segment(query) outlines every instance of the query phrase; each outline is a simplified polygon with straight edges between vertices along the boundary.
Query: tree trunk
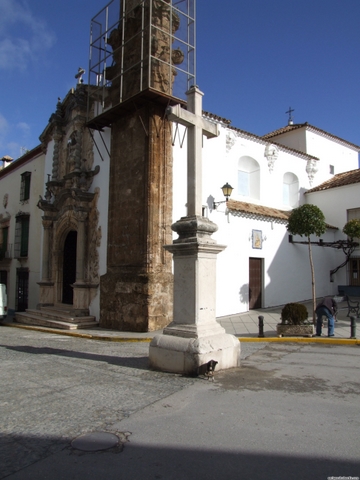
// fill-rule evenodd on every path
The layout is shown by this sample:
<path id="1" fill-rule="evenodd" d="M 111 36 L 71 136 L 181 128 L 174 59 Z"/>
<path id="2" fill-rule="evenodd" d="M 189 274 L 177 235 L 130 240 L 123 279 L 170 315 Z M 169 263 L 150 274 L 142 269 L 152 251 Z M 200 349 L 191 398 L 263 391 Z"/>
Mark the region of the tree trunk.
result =
<path id="1" fill-rule="evenodd" d="M 314 269 L 311 246 L 310 237 L 308 237 L 309 256 L 310 262 L 311 271 L 312 285 L 312 290 L 313 310 L 313 323 L 316 324 L 316 316 L 315 312 L 316 308 L 316 304 L 315 285 L 315 276 Z"/>

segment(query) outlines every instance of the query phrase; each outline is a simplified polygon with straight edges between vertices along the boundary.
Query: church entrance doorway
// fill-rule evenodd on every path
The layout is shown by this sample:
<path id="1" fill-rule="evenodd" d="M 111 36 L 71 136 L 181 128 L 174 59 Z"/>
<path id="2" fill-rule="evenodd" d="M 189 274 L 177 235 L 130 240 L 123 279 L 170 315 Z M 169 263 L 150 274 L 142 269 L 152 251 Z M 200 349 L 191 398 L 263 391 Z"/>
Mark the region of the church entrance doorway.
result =
<path id="1" fill-rule="evenodd" d="M 263 258 L 249 258 L 249 309 L 257 309 L 262 307 L 262 301 L 263 279 Z"/>
<path id="2" fill-rule="evenodd" d="M 63 255 L 63 274 L 62 303 L 69 304 L 73 304 L 73 291 L 72 284 L 74 284 L 76 280 L 76 255 L 77 235 L 77 231 L 70 231 L 65 239 Z"/>

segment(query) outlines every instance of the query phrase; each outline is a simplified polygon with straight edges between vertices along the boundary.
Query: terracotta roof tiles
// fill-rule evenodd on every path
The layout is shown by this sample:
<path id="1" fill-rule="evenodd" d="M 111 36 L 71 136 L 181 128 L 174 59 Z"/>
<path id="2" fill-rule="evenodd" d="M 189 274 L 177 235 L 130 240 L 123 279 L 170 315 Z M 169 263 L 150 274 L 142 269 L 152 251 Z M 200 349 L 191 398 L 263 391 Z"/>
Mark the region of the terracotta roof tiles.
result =
<path id="1" fill-rule="evenodd" d="M 307 193 L 321 191 L 353 184 L 360 183 L 360 169 L 355 169 L 355 170 L 344 172 L 336 175 L 332 178 L 313 188 L 304 193 Z"/>
<path id="2" fill-rule="evenodd" d="M 227 208 L 233 215 L 238 216 L 254 219 L 259 219 L 267 221 L 274 221 L 277 223 L 282 223 L 286 224 L 288 222 L 288 218 L 291 211 L 287 211 L 279 210 L 274 208 L 243 202 L 232 200 L 227 201 Z"/>
<path id="3" fill-rule="evenodd" d="M 272 222 L 283 224 L 288 224 L 289 215 L 291 214 L 292 210 L 287 211 L 250 203 L 232 200 L 227 201 L 227 207 L 232 215 L 246 218 Z M 326 222 L 327 228 L 338 230 L 338 228 L 327 223 Z"/>

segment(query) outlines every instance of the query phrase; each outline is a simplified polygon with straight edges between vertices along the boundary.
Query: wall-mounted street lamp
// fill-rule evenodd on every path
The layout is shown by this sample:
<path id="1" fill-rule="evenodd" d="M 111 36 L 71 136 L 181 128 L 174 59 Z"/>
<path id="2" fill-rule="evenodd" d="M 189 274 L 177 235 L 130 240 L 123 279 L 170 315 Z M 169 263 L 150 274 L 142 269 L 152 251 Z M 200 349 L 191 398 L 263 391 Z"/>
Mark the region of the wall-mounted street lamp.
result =
<path id="1" fill-rule="evenodd" d="M 215 202 L 214 200 L 213 205 L 213 209 L 217 209 L 217 206 L 220 204 L 227 202 L 232 193 L 233 189 L 229 183 L 226 183 L 221 189 L 226 199 L 225 201 Z"/>

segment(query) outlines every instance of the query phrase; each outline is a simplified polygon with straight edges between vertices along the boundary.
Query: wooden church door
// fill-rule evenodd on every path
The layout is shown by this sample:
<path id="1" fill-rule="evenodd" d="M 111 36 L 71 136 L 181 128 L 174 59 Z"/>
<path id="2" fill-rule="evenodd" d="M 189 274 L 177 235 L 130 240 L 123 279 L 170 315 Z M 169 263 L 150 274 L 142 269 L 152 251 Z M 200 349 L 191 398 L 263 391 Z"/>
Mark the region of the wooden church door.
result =
<path id="1" fill-rule="evenodd" d="M 64 246 L 63 259 L 63 282 L 62 299 L 62 303 L 69 304 L 73 304 L 73 289 L 72 285 L 76 280 L 76 255 L 77 235 L 77 231 L 70 231 L 67 236 L 65 242 Z"/>
<path id="2" fill-rule="evenodd" d="M 261 308 L 262 304 L 262 295 L 263 277 L 262 273 L 263 267 L 263 259 L 259 258 L 249 258 L 249 309 L 256 309 Z"/>

